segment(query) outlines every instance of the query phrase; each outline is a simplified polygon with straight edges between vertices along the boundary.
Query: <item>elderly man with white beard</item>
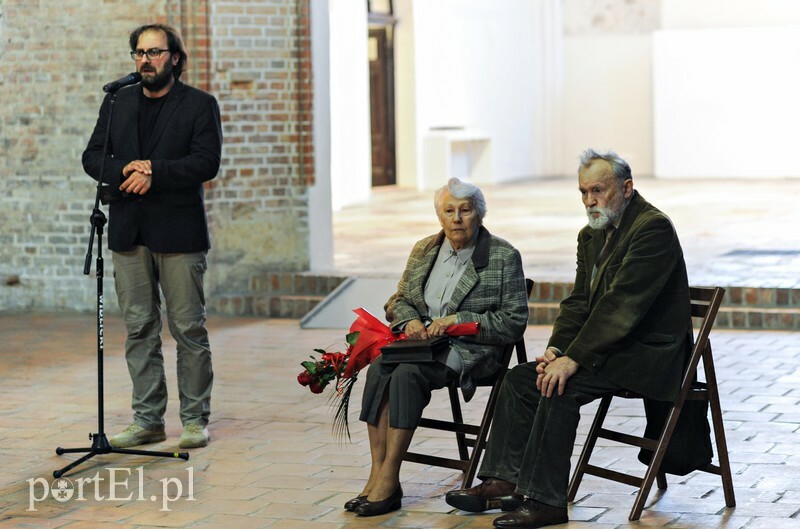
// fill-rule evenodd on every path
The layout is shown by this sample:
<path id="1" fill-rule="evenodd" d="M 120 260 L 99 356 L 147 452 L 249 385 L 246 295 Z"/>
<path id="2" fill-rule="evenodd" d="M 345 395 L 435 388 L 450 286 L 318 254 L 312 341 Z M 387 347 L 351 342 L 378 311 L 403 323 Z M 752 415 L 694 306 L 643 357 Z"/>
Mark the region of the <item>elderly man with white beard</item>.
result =
<path id="1" fill-rule="evenodd" d="M 691 346 L 688 280 L 681 246 L 670 218 L 647 202 L 634 188 L 630 166 L 614 152 L 599 153 L 591 149 L 582 153 L 578 174 L 579 188 L 589 221 L 578 235 L 576 275 L 572 292 L 562 301 L 547 348 L 535 361 L 514 367 L 504 380 L 485 457 L 478 475 L 483 481 L 476 487 L 452 491 L 446 495 L 447 504 L 466 511 L 479 512 L 497 508 L 510 512 L 494 520 L 494 527 L 524 529 L 568 522 L 567 493 L 571 457 L 580 416 L 579 408 L 607 393 L 626 388 L 658 401 L 674 401 L 677 396 L 683 367 Z"/>

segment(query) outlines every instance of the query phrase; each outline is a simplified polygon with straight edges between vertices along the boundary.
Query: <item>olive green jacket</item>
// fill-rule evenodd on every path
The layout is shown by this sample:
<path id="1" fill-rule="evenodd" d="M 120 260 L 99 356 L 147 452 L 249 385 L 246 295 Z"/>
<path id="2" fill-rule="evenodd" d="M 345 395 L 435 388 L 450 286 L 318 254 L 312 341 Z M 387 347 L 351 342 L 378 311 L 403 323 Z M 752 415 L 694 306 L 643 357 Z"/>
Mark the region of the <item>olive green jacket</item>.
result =
<path id="1" fill-rule="evenodd" d="M 592 283 L 592 269 L 604 243 L 604 231 L 583 227 L 578 236 L 576 282 L 571 293 L 561 304 L 548 345 L 556 347 L 584 368 L 625 388 L 657 400 L 675 400 L 691 345 L 691 331 L 689 289 L 683 254 L 676 232 L 669 218 L 634 191 L 615 234 L 609 256 L 598 268 L 596 280 Z"/>

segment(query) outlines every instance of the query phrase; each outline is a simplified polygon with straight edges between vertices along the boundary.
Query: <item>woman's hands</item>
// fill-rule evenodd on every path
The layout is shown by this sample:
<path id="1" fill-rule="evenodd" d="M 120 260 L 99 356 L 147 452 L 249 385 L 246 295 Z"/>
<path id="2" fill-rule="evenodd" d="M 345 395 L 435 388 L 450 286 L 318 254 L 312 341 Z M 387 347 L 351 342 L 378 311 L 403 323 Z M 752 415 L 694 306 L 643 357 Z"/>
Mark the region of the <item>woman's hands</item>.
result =
<path id="1" fill-rule="evenodd" d="M 428 336 L 427 328 L 424 325 L 420 320 L 414 319 L 416 320 L 410 320 L 406 325 L 403 332 L 405 333 L 408 339 L 415 340 L 422 340 L 427 338 Z"/>
<path id="2" fill-rule="evenodd" d="M 444 335 L 447 328 L 451 325 L 457 323 L 457 316 L 453 314 L 433 320 L 428 327 L 428 336 L 440 336 Z"/>
<path id="3" fill-rule="evenodd" d="M 404 332 L 409 339 L 416 340 L 422 340 L 431 337 L 440 336 L 444 335 L 447 328 L 451 325 L 457 323 L 457 316 L 454 314 L 445 317 L 434 319 L 427 328 L 419 319 L 411 320 L 405 325 Z"/>

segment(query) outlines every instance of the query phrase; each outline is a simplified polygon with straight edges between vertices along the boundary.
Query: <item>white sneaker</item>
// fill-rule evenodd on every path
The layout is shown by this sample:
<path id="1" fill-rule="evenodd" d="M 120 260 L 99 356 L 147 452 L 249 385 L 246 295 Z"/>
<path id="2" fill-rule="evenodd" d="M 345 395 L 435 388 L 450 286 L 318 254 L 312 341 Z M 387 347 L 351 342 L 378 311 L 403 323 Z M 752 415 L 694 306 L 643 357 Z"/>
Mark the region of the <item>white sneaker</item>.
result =
<path id="1" fill-rule="evenodd" d="M 182 448 L 198 448 L 207 446 L 210 439 L 210 436 L 207 428 L 197 423 L 186 424 L 180 438 L 179 447 Z"/>
<path id="2" fill-rule="evenodd" d="M 146 429 L 135 423 L 132 424 L 122 432 L 110 438 L 109 441 L 110 445 L 117 448 L 126 448 L 146 444 L 160 442 L 166 440 L 166 435 L 164 430 L 152 430 Z"/>

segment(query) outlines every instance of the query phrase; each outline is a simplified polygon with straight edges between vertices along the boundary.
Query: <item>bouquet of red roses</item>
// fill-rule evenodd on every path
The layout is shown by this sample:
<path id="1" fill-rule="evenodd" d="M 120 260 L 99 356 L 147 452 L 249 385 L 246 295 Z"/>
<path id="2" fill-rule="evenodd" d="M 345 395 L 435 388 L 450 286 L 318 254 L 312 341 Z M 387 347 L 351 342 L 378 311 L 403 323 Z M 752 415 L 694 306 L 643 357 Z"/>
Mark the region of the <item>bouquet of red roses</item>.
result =
<path id="1" fill-rule="evenodd" d="M 300 364 L 306 369 L 297 376 L 297 381 L 303 386 L 308 386 L 311 392 L 319 395 L 331 381 L 336 380 L 338 385 L 343 373 L 343 368 L 346 364 L 348 356 L 344 353 L 338 352 L 329 353 L 322 349 L 314 349 L 314 351 L 321 354 L 321 359 L 317 360 L 311 355 L 311 361 L 305 361 Z"/>
<path id="2" fill-rule="evenodd" d="M 328 352 L 322 349 L 313 349 L 321 355 L 319 361 L 312 355 L 310 361 L 300 362 L 304 369 L 297 377 L 298 383 L 309 388 L 315 394 L 322 393 L 327 386 L 333 382 L 336 390 L 329 399 L 339 399 L 334 416 L 333 430 L 339 435 L 344 434 L 350 439 L 348 415 L 350 397 L 359 372 L 373 361 L 381 353 L 380 348 L 398 340 L 407 339 L 404 333 L 393 334 L 389 327 L 364 308 L 354 309 L 358 317 L 351 326 L 346 338 L 347 348 L 345 352 Z M 450 336 L 475 335 L 478 331 L 478 322 L 451 325 L 445 332 Z"/>

